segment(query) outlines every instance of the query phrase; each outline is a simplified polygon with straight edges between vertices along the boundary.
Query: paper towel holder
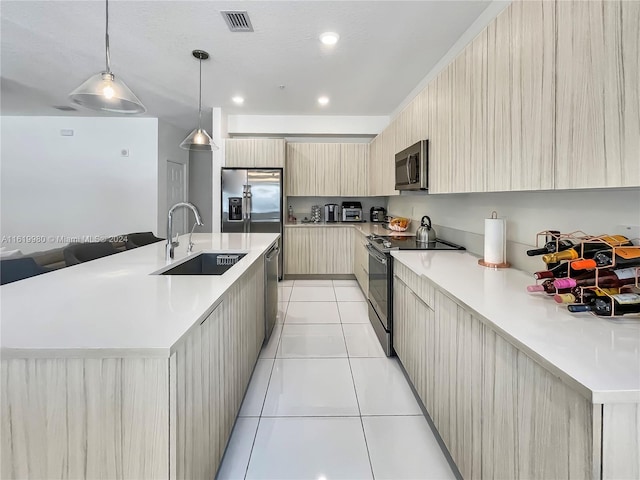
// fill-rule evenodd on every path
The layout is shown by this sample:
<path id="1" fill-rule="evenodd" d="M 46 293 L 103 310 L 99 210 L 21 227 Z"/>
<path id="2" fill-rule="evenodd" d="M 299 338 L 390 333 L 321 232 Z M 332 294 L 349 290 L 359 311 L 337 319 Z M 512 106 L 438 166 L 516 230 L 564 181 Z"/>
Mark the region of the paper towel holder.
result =
<path id="1" fill-rule="evenodd" d="M 484 258 L 478 260 L 478 264 L 485 267 L 490 268 L 497 269 L 506 268 L 510 268 L 511 264 L 507 262 L 499 263 L 495 263 L 485 262 Z M 493 211 L 491 215 L 492 220 L 493 219 L 497 219 L 497 212 Z"/>

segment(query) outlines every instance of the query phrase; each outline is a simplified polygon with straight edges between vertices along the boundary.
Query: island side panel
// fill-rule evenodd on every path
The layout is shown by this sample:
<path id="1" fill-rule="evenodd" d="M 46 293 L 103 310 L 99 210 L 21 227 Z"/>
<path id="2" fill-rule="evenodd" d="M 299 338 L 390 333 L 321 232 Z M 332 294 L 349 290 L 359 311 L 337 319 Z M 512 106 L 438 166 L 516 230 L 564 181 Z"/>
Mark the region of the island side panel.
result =
<path id="1" fill-rule="evenodd" d="M 264 269 L 261 257 L 229 289 L 222 300 L 204 320 L 189 331 L 173 348 L 170 379 L 173 405 L 171 411 L 172 417 L 170 422 L 177 434 L 171 444 L 171 479 L 214 478 L 229 439 L 264 338 Z"/>
<path id="2" fill-rule="evenodd" d="M 603 404 L 603 479 L 608 480 L 636 479 L 640 478 L 640 404 L 634 403 L 624 404 Z"/>
<path id="3" fill-rule="evenodd" d="M 20 359 L 2 359 L 1 366 L 2 403 L 0 410 L 2 428 L 1 457 L 3 479 L 84 478 L 145 479 L 166 478 L 168 474 L 168 359 L 155 358 L 63 359 L 24 358 Z"/>

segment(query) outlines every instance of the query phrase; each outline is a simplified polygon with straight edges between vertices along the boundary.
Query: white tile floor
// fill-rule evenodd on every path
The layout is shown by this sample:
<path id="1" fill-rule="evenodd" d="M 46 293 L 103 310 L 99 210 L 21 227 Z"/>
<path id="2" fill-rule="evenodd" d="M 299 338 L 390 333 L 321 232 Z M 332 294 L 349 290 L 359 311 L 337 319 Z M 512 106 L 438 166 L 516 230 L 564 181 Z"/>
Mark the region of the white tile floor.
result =
<path id="1" fill-rule="evenodd" d="M 367 304 L 357 284 L 351 280 L 294 280 L 281 284 L 278 322 L 267 345 L 262 350 L 217 478 L 221 480 L 242 479 L 298 480 L 365 479 L 451 479 L 455 478 L 428 425 L 395 358 L 385 357 L 367 317 Z"/>

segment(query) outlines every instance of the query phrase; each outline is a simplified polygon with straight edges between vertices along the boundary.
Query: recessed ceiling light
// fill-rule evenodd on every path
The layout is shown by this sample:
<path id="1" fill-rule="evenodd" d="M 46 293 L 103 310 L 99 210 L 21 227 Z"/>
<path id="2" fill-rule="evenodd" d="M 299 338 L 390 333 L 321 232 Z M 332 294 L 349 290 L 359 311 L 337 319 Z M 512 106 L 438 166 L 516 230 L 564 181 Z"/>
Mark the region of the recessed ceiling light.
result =
<path id="1" fill-rule="evenodd" d="M 326 45 L 335 45 L 338 41 L 340 37 L 337 33 L 331 32 L 326 32 L 321 34 L 319 38 L 322 43 Z"/>
<path id="2" fill-rule="evenodd" d="M 322 96 L 318 98 L 318 103 L 323 106 L 327 105 L 329 102 L 329 98 L 325 96 Z"/>
<path id="3" fill-rule="evenodd" d="M 233 98 L 232 96 L 232 101 L 237 104 L 240 105 L 244 103 L 244 98 L 240 96 L 234 96 Z"/>

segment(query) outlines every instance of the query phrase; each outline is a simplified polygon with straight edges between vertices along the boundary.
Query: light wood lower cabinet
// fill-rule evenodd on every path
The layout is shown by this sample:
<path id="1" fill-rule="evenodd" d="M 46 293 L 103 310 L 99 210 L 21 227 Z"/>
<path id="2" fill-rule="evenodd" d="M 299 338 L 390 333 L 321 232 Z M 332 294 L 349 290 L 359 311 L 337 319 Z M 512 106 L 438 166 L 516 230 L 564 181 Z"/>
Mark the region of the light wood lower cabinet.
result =
<path id="1" fill-rule="evenodd" d="M 369 279 L 368 274 L 369 271 L 368 266 L 369 255 L 367 249 L 368 242 L 365 235 L 358 231 L 353 232 L 353 272 L 366 298 L 368 295 L 368 283 Z"/>
<path id="2" fill-rule="evenodd" d="M 353 238 L 354 232 L 351 227 L 285 227 L 285 263 L 284 267 L 286 275 L 309 274 L 353 274 L 354 252 Z"/>
<path id="3" fill-rule="evenodd" d="M 261 258 L 232 286 L 223 299 L 202 323 L 193 327 L 173 348 L 170 357 L 139 358 L 139 353 L 133 352 L 122 358 L 80 358 L 87 353 L 78 353 L 78 358 L 2 358 L 0 393 L 1 458 L 0 479 L 98 479 L 214 479 L 264 338 L 264 266 Z"/>
<path id="4" fill-rule="evenodd" d="M 394 284 L 394 347 L 406 371 L 463 477 L 467 479 L 566 478 L 600 478 L 600 456 L 601 434 L 599 418 L 602 406 L 593 404 L 485 324 L 471 312 L 427 281 L 396 261 Z"/>
<path id="5" fill-rule="evenodd" d="M 171 424 L 177 434 L 170 437 L 176 441 L 171 446 L 172 469 L 170 478 L 185 479 L 214 478 L 230 435 L 264 338 L 264 302 L 259 300 L 264 296 L 264 270 L 262 262 L 258 262 L 243 277 L 241 281 L 233 285 L 225 298 L 205 320 L 186 335 L 176 347 L 171 356 L 170 375 L 173 386 Z"/>

